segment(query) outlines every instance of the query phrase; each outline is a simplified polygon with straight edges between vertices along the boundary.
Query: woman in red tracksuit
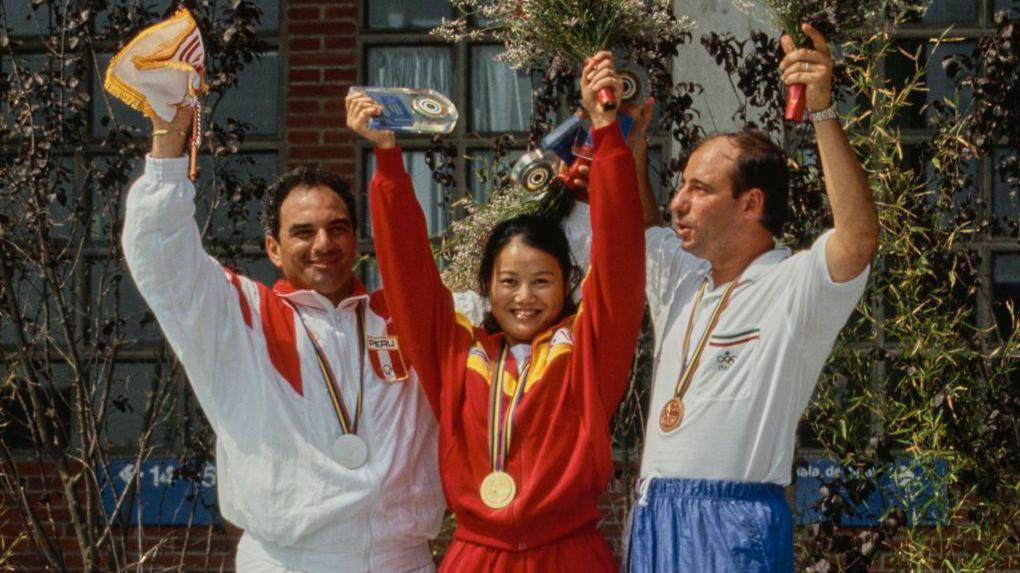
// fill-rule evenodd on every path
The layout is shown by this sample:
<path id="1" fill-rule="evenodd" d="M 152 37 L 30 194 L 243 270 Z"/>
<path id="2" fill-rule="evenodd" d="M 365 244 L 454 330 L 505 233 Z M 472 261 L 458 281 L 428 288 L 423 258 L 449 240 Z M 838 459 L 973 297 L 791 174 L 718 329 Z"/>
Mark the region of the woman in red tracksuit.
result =
<path id="1" fill-rule="evenodd" d="M 415 368 L 440 424 L 439 461 L 445 496 L 458 521 L 453 542 L 441 566 L 442 571 L 587 572 L 617 570 L 609 546 L 597 530 L 597 501 L 612 473 L 609 421 L 625 390 L 643 310 L 644 250 L 641 211 L 632 156 L 622 137 L 614 111 L 604 111 L 593 96 L 602 87 L 622 88 L 607 51 L 592 57 L 581 72 L 582 103 L 592 118 L 595 154 L 590 169 L 589 188 L 593 232 L 590 270 L 582 285 L 582 303 L 571 313 L 569 248 L 560 227 L 536 217 L 517 218 L 500 225 L 490 237 L 479 278 L 491 304 L 490 329 L 475 327 L 454 311 L 452 295 L 442 283 L 431 252 L 425 221 L 392 133 L 368 129 L 368 120 L 381 109 L 362 95 L 347 96 L 348 125 L 376 145 L 377 170 L 369 188 L 375 244 L 387 302 L 403 351 Z"/>

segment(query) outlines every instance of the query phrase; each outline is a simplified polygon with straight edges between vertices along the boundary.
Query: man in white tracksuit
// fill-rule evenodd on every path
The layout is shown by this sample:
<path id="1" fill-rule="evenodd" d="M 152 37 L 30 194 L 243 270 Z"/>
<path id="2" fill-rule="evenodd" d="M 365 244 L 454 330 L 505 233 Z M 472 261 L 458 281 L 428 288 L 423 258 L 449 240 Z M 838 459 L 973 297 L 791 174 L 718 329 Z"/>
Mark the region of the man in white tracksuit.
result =
<path id="1" fill-rule="evenodd" d="M 270 258 L 285 276 L 272 289 L 224 268 L 204 251 L 194 216 L 195 188 L 186 176 L 188 162 L 183 153 L 191 112 L 182 109 L 171 124 L 154 119 L 153 146 L 142 175 L 128 194 L 122 242 L 129 270 L 183 365 L 203 409 L 217 435 L 216 458 L 221 515 L 244 530 L 237 554 L 237 571 L 289 571 L 398 572 L 435 570 L 427 541 L 437 535 L 445 506 L 438 476 L 436 422 L 413 373 L 406 367 L 388 321 L 383 292 L 368 293 L 352 272 L 357 256 L 356 212 L 353 198 L 344 183 L 325 171 L 301 170 L 287 174 L 268 192 L 266 249 Z"/>

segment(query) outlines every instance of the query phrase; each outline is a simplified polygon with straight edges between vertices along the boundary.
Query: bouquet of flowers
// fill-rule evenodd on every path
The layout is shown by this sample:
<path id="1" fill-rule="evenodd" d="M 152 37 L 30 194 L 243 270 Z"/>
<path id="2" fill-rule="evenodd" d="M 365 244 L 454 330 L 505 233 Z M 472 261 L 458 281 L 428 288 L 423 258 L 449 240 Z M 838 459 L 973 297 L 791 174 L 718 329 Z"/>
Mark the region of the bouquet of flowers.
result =
<path id="1" fill-rule="evenodd" d="M 656 38 L 677 43 L 694 25 L 690 19 L 673 15 L 670 0 L 452 0 L 452 4 L 462 14 L 458 19 L 444 21 L 432 34 L 454 42 L 492 37 L 502 43 L 505 49 L 497 58 L 516 69 L 544 67 L 567 72 L 583 63 L 585 59 L 604 49 L 626 49 L 636 41 Z M 610 110 L 616 103 L 615 96 L 609 90 L 598 95 L 600 102 Z M 483 24 L 470 28 L 467 20 L 473 17 Z"/>
<path id="2" fill-rule="evenodd" d="M 807 23 L 819 30 L 830 44 L 842 43 L 848 39 L 863 37 L 873 32 L 893 5 L 902 3 L 902 0 L 760 0 L 771 15 L 777 26 L 792 37 L 798 46 L 805 46 L 808 40 L 801 30 L 801 23 Z M 790 86 L 785 116 L 789 120 L 800 120 L 803 116 L 805 102 L 804 95 L 805 86 L 801 83 Z M 750 0 L 733 0 L 735 5 L 746 11 L 754 5 Z"/>

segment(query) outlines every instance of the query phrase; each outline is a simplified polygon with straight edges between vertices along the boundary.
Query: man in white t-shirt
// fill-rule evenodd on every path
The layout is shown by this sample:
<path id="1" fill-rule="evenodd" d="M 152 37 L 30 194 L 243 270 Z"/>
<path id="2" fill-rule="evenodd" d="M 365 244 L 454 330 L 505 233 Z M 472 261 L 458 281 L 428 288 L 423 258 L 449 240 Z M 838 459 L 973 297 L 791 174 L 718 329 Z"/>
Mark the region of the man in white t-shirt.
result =
<path id="1" fill-rule="evenodd" d="M 865 175 L 836 117 L 831 97 L 832 63 L 825 40 L 813 27 L 804 27 L 815 49 L 794 49 L 789 36 L 782 39 L 787 55 L 780 66 L 784 83 L 804 83 L 835 227 L 821 235 L 810 249 L 793 254 L 776 242 L 788 214 L 788 169 L 783 151 L 762 133 L 750 130 L 712 137 L 697 147 L 683 173 L 683 183 L 670 205 L 677 231 L 655 226 L 647 230 L 647 298 L 656 334 L 655 369 L 641 473 L 641 496 L 634 513 L 629 541 L 629 570 L 636 573 L 686 571 L 793 571 L 792 519 L 782 491 L 790 479 L 796 427 L 838 334 L 862 295 L 878 239 L 877 215 Z M 654 212 L 652 201 L 644 197 L 649 211 Z"/>

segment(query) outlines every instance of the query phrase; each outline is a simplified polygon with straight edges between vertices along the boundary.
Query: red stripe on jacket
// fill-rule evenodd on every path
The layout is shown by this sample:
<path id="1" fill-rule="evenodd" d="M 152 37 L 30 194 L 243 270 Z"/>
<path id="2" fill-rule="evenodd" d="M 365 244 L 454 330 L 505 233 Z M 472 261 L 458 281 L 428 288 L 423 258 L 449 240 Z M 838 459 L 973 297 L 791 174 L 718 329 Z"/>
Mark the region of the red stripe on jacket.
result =
<path id="1" fill-rule="evenodd" d="M 234 286 L 239 298 L 239 303 L 242 316 L 246 325 L 249 329 L 253 327 L 251 311 L 246 295 L 245 297 L 238 275 L 229 269 L 223 268 L 226 274 L 230 283 Z"/>
<path id="2" fill-rule="evenodd" d="M 277 371 L 299 395 L 303 395 L 303 390 L 295 324 L 294 311 L 271 288 L 257 282 L 260 301 L 260 315 L 267 351 L 274 367 Z"/>

